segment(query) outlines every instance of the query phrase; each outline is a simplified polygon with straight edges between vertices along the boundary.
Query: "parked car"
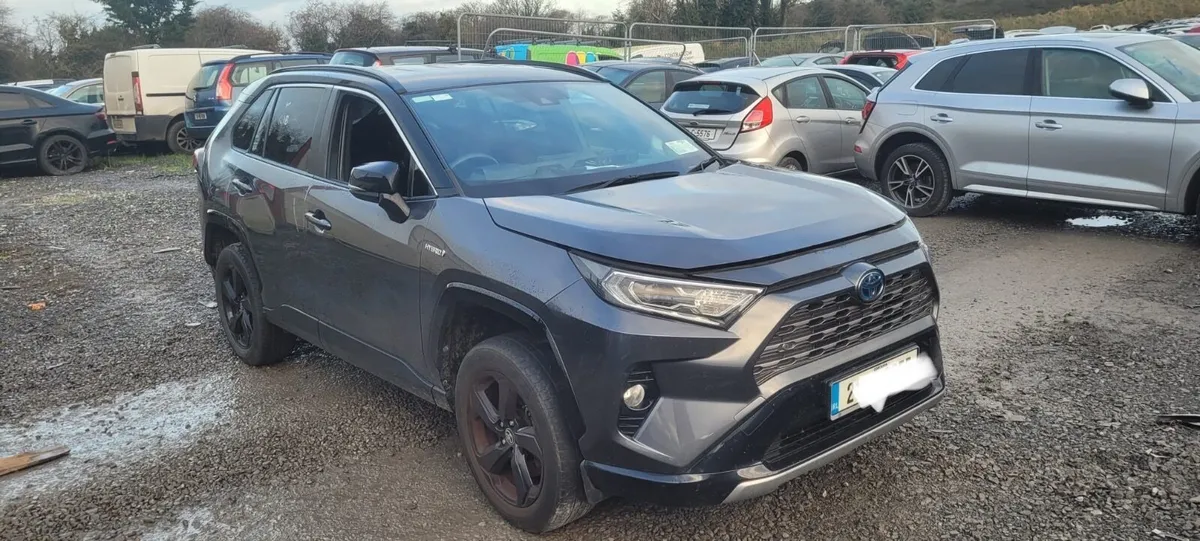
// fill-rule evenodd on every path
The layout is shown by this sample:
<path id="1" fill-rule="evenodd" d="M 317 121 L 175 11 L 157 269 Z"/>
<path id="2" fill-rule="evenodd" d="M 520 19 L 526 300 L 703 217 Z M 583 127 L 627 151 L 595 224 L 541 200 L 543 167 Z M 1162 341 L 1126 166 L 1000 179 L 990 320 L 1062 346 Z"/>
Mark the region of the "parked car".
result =
<path id="1" fill-rule="evenodd" d="M 761 60 L 758 65 L 764 67 L 787 67 L 837 65 L 844 55 L 840 54 L 806 53 L 800 53 L 798 54 L 788 54 L 771 57 Z"/>
<path id="2" fill-rule="evenodd" d="M 1180 42 L 1197 49 L 1200 49 L 1200 34 L 1176 34 L 1169 37 Z"/>
<path id="3" fill-rule="evenodd" d="M 646 62 L 599 61 L 581 65 L 585 69 L 597 73 L 614 84 L 625 89 L 654 108 L 660 108 L 666 100 L 676 83 L 703 74 L 699 69 L 680 65 Z"/>
<path id="4" fill-rule="evenodd" d="M 706 73 L 710 73 L 723 70 L 749 66 L 751 60 L 747 57 L 731 57 L 712 60 L 707 60 L 694 65 Z"/>
<path id="5" fill-rule="evenodd" d="M 104 64 L 104 102 L 111 126 L 121 141 L 132 144 L 165 142 L 171 151 L 179 153 L 191 152 L 201 144 L 188 134 L 184 114 L 187 103 L 185 97 L 190 82 L 203 63 L 214 60 L 224 60 L 241 55 L 268 52 L 264 51 L 230 48 L 160 48 L 156 46 L 144 46 L 140 48 L 106 54 Z"/>
<path id="6" fill-rule="evenodd" d="M 465 460 L 483 493 L 502 517 L 524 530 L 539 532 L 564 526 L 610 496 L 676 505 L 733 502 L 761 495 L 905 423 L 945 395 L 937 325 L 939 295 L 926 248 L 913 224 L 893 204 L 854 183 L 729 162 L 655 110 L 584 69 L 531 61 L 396 67 L 306 66 L 277 70 L 242 93 L 228 117 L 196 154 L 205 261 L 212 266 L 221 330 L 237 357 L 255 367 L 281 361 L 300 337 L 454 413 Z"/>
<path id="7" fill-rule="evenodd" d="M 454 62 L 461 60 L 475 60 L 483 57 L 483 51 L 476 49 L 450 47 L 446 46 L 423 46 L 394 46 L 338 49 L 334 54 L 330 63 L 338 65 L 369 66 L 375 66 L 405 64 L 420 64 Z"/>
<path id="8" fill-rule="evenodd" d="M 92 78 L 70 82 L 54 88 L 44 91 L 48 93 L 73 102 L 90 104 L 103 105 L 103 80 L 100 78 Z"/>
<path id="9" fill-rule="evenodd" d="M 271 72 L 282 67 L 329 63 L 331 55 L 326 53 L 264 53 L 237 56 L 227 60 L 216 60 L 205 62 L 192 78 L 185 93 L 185 119 L 187 132 L 190 137 L 199 141 L 205 140 L 227 112 L 237 95 L 250 84 L 264 77 Z"/>
<path id="10" fill-rule="evenodd" d="M 945 211 L 956 192 L 975 192 L 1138 209 L 1194 213 L 1200 196 L 1200 142 L 1190 136 L 1193 121 L 1200 120 L 1200 52 L 1172 39 L 1143 34 L 1100 34 L 1081 33 L 963 44 L 922 55 L 880 89 L 862 111 L 866 123 L 855 147 L 857 168 L 865 177 L 882 180 L 883 192 L 915 216 L 929 216 Z"/>
<path id="11" fill-rule="evenodd" d="M 841 64 L 846 65 L 863 65 L 892 68 L 898 70 L 902 70 L 911 57 L 926 52 L 923 50 L 879 50 L 877 51 L 861 51 L 850 53 L 842 59 Z"/>
<path id="12" fill-rule="evenodd" d="M 50 175 L 67 175 L 80 172 L 87 167 L 92 157 L 108 152 L 116 142 L 115 135 L 107 125 L 104 113 L 98 106 L 72 102 L 28 87 L 0 85 L 0 166 L 35 162 L 43 172 Z"/>
<path id="13" fill-rule="evenodd" d="M 43 79 L 39 80 L 30 80 L 8 83 L 8 85 L 44 91 L 66 84 L 72 81 L 71 79 Z"/>
<path id="14" fill-rule="evenodd" d="M 827 174 L 855 169 L 853 147 L 867 93 L 864 87 L 847 76 L 817 68 L 785 68 L 753 67 L 707 74 L 678 84 L 662 109 L 674 120 L 725 157 L 757 164 Z"/>
<path id="15" fill-rule="evenodd" d="M 890 68 L 874 66 L 860 65 L 856 64 L 852 65 L 823 66 L 823 69 L 840 73 L 849 77 L 860 83 L 869 90 L 879 87 L 886 82 L 897 73 L 897 70 Z"/>

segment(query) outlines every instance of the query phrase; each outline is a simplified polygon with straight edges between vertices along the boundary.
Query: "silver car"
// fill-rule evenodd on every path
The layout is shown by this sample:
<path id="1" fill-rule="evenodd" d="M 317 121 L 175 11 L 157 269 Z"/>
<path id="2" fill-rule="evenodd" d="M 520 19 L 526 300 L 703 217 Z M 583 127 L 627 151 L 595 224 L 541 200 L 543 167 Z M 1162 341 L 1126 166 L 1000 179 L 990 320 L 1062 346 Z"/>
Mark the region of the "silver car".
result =
<path id="1" fill-rule="evenodd" d="M 940 214 L 958 192 L 976 192 L 1138 209 L 1195 213 L 1200 195 L 1200 102 L 1200 51 L 1171 39 L 1143 34 L 1088 33 L 978 41 L 949 46 L 913 57 L 912 63 L 871 96 L 863 112 L 865 123 L 855 147 L 855 160 L 861 175 L 881 181 L 881 190 L 915 216 Z"/>
<path id="2" fill-rule="evenodd" d="M 783 67 L 812 66 L 817 67 L 827 65 L 831 66 L 836 65 L 842 60 L 845 54 L 813 53 L 797 53 L 795 54 L 788 54 L 771 57 L 761 60 L 758 65 L 762 67 Z"/>
<path id="3" fill-rule="evenodd" d="M 751 67 L 711 73 L 678 83 L 661 110 L 725 157 L 753 163 L 826 174 L 854 169 L 853 145 L 856 138 L 867 91 L 863 86 L 844 75 L 817 68 L 777 68 Z"/>

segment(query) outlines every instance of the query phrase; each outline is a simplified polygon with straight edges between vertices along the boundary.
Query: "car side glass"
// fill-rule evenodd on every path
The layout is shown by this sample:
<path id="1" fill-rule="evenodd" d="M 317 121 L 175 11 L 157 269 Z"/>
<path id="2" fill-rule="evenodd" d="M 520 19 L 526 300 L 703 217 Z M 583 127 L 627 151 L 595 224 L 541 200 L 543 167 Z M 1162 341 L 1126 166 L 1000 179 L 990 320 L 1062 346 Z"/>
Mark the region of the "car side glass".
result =
<path id="1" fill-rule="evenodd" d="M 786 94 L 787 100 L 786 107 L 790 109 L 826 109 L 830 107 L 818 78 L 810 76 L 797 79 L 786 83 Z"/>
<path id="2" fill-rule="evenodd" d="M 833 77 L 825 77 L 825 81 L 834 100 L 834 108 L 840 110 L 861 110 L 865 104 L 866 94 L 858 87 L 846 81 Z"/>
<path id="3" fill-rule="evenodd" d="M 258 135 L 269 104 L 275 92 L 272 88 L 261 94 L 252 102 L 245 107 L 244 111 L 234 124 L 231 137 L 231 146 L 238 149 L 258 153 L 254 148 L 260 147 Z"/>
<path id="4" fill-rule="evenodd" d="M 666 100 L 666 70 L 656 70 L 641 75 L 636 78 L 627 86 L 627 90 L 634 95 L 645 102 L 650 103 L 660 103 Z"/>
<path id="5" fill-rule="evenodd" d="M 1116 61 L 1100 53 L 1075 49 L 1044 49 L 1042 67 L 1042 95 L 1053 97 L 1116 100 L 1109 92 L 1109 87 L 1113 81 L 1129 78 L 1142 78 Z"/>

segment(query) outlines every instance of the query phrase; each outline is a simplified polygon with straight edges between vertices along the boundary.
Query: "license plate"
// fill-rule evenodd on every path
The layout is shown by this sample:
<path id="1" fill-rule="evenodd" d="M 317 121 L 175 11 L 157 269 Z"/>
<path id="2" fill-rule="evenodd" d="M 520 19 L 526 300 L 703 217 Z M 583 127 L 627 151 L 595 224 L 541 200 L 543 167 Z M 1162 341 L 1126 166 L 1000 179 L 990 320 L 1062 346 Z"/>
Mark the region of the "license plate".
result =
<path id="1" fill-rule="evenodd" d="M 707 128 L 688 128 L 689 131 L 699 138 L 706 141 L 711 141 L 716 139 L 720 130 Z"/>
<path id="2" fill-rule="evenodd" d="M 855 384 L 865 376 L 877 371 L 908 365 L 918 360 L 918 349 L 914 349 L 876 364 L 847 377 L 832 383 L 830 387 L 830 419 L 836 419 L 856 410 L 861 407 L 855 394 Z"/>
<path id="3" fill-rule="evenodd" d="M 111 117 L 110 116 L 114 128 L 122 128 L 123 126 L 123 120 L 119 118 Z"/>
<path id="4" fill-rule="evenodd" d="M 207 118 L 207 114 L 205 113 L 195 113 L 194 115 L 194 119 L 197 120 L 206 120 Z"/>

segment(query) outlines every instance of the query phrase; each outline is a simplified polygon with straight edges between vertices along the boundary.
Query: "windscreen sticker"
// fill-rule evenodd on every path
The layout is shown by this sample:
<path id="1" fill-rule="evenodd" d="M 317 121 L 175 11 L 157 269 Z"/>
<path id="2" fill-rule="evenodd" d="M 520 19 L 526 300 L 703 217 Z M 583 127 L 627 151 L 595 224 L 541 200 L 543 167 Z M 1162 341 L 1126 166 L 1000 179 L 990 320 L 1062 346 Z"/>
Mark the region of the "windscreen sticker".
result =
<path id="1" fill-rule="evenodd" d="M 700 103 L 700 104 L 691 103 L 687 103 L 687 108 L 692 109 L 707 109 L 709 108 L 709 104 Z"/>
<path id="2" fill-rule="evenodd" d="M 451 100 L 452 96 L 449 94 L 440 94 L 436 95 L 433 95 L 432 98 L 435 101 L 444 101 Z"/>
<path id="3" fill-rule="evenodd" d="M 430 101 L 434 100 L 433 99 L 433 97 L 429 96 L 418 96 L 411 99 L 415 103 L 422 103 Z"/>
<path id="4" fill-rule="evenodd" d="M 681 139 L 679 140 L 669 141 L 665 143 L 672 151 L 679 155 L 683 155 L 698 151 L 700 149 L 690 141 L 685 139 Z"/>

